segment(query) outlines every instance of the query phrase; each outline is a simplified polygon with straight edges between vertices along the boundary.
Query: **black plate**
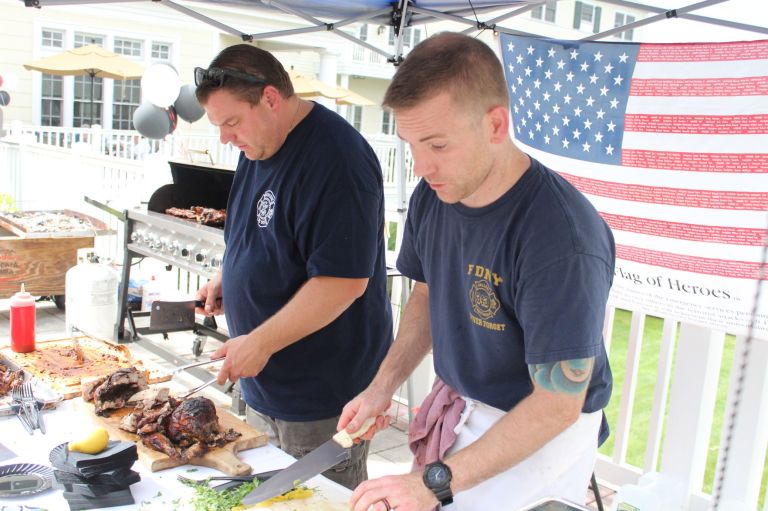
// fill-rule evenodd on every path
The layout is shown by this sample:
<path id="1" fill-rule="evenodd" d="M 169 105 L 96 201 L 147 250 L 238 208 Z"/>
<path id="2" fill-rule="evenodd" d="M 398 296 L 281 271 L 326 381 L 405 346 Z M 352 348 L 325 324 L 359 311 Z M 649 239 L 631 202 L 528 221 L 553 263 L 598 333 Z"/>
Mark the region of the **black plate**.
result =
<path id="1" fill-rule="evenodd" d="M 138 458 L 135 442 L 128 442 L 110 441 L 107 449 L 101 453 L 94 455 L 72 452 L 68 450 L 68 443 L 64 443 L 54 447 L 49 456 L 50 462 L 56 469 L 79 475 L 86 478 L 96 476 L 117 469 L 130 468 Z"/>
<path id="2" fill-rule="evenodd" d="M 25 484 L 23 482 L 7 483 L 7 491 L 13 489 L 13 494 L 0 494 L 0 497 L 16 497 L 22 495 L 28 495 L 44 491 L 50 488 L 52 484 L 53 474 L 53 468 L 41 465 L 24 463 L 25 464 L 17 464 L 0 466 L 0 479 L 9 476 L 16 476 L 31 475 L 36 476 L 43 482 L 31 480 L 28 487 L 24 488 Z M 1 481 L 0 486 L 6 486 Z"/>

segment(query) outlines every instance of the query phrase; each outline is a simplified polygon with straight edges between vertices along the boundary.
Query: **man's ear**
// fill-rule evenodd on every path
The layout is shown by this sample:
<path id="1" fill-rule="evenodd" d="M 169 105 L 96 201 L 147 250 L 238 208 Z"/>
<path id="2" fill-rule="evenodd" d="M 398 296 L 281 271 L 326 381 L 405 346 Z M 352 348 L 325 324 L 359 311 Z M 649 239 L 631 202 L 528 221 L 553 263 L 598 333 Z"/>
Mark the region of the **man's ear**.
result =
<path id="1" fill-rule="evenodd" d="M 263 91 L 262 99 L 270 109 L 273 109 L 282 102 L 282 97 L 279 92 L 275 87 L 271 85 L 266 85 Z"/>
<path id="2" fill-rule="evenodd" d="M 504 105 L 499 105 L 491 108 L 487 114 L 490 123 L 491 133 L 491 143 L 499 143 L 508 138 L 509 134 L 510 117 L 508 107 Z"/>

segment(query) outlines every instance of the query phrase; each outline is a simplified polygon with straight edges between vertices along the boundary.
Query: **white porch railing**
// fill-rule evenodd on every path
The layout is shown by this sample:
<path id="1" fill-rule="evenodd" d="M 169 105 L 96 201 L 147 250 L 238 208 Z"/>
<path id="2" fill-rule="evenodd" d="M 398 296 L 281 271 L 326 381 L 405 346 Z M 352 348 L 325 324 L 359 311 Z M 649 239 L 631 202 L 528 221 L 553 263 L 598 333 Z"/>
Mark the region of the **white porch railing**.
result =
<path id="1" fill-rule="evenodd" d="M 684 509 L 699 511 L 710 509 L 714 488 L 720 487 L 720 511 L 756 510 L 762 500 L 762 511 L 768 511 L 765 489 L 768 430 L 768 340 L 753 340 L 744 375 L 738 416 L 730 440 L 726 470 L 722 482 L 718 480 L 719 466 L 725 452 L 726 432 L 730 421 L 746 339 L 666 319 L 657 338 L 647 336 L 646 325 L 653 320 L 639 311 L 631 312 L 628 339 L 613 338 L 615 323 L 626 315 L 609 308 L 605 324 L 605 337 L 615 374 L 613 403 L 616 411 L 608 414 L 613 437 L 598 459 L 596 472 L 600 482 L 615 487 L 636 482 L 644 472 L 659 471 L 682 484 L 688 495 Z M 119 234 L 97 240 L 97 249 L 121 261 L 122 225 L 111 216 L 83 202 L 84 194 L 109 203 L 117 210 L 141 204 L 160 185 L 170 181 L 167 159 L 182 157 L 185 149 L 207 150 L 217 164 L 233 164 L 237 154 L 219 145 L 213 137 L 177 138 L 150 146 L 151 152 L 134 150 L 138 140 L 132 132 L 89 132 L 81 130 L 34 128 L 14 140 L 0 140 L 0 192 L 12 195 L 21 209 L 72 208 L 105 220 Z M 393 190 L 395 166 L 395 139 L 371 137 L 371 142 L 381 162 L 388 189 Z M 656 368 L 655 375 L 639 369 L 648 366 L 649 353 L 659 354 L 649 365 Z M 641 409 L 651 412 L 645 424 L 638 424 Z M 428 379 L 413 379 L 422 387 L 429 384 Z M 399 216 L 389 212 L 388 218 L 397 224 Z M 637 451 L 640 445 L 641 459 L 628 453 Z M 414 395 L 422 395 L 427 388 L 421 388 Z"/>

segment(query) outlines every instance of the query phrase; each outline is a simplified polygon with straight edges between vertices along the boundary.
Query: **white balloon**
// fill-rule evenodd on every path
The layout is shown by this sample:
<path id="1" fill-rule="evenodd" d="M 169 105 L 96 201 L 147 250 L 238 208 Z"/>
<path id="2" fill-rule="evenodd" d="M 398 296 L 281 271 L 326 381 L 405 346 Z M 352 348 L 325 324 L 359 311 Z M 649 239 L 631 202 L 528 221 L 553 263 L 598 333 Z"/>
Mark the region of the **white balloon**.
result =
<path id="1" fill-rule="evenodd" d="M 143 98 L 144 101 L 148 101 L 157 106 L 162 108 L 166 108 L 174 103 L 179 94 L 181 85 L 181 81 L 175 69 L 167 64 L 155 63 L 148 67 L 142 76 L 141 83 Z"/>
<path id="2" fill-rule="evenodd" d="M 0 75 L 3 79 L 2 89 L 10 92 L 15 90 L 18 85 L 19 81 L 18 77 L 15 73 L 11 72 L 2 72 Z"/>

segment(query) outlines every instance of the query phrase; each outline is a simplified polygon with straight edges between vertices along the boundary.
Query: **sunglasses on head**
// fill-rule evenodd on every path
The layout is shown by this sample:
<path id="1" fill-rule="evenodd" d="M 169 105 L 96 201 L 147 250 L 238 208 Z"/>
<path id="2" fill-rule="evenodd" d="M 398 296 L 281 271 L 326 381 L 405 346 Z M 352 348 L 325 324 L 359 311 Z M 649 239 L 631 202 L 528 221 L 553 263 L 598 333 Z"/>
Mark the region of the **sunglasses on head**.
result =
<path id="1" fill-rule="evenodd" d="M 217 88 L 221 87 L 224 83 L 227 77 L 238 79 L 256 85 L 266 85 L 266 81 L 255 76 L 235 70 L 213 67 L 206 69 L 199 67 L 195 67 L 194 74 L 195 84 L 198 88 L 204 83 L 209 86 Z"/>

